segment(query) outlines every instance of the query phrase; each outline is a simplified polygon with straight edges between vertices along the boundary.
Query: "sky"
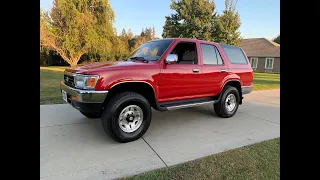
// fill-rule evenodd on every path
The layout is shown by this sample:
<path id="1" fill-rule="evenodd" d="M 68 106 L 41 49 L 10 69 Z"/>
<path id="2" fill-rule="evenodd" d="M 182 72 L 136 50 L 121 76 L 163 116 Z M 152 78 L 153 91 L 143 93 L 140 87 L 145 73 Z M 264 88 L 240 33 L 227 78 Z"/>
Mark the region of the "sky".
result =
<path id="1" fill-rule="evenodd" d="M 142 28 L 155 26 L 156 36 L 161 38 L 164 22 L 165 24 L 165 16 L 169 15 L 174 12 L 170 7 L 171 0 L 109 0 L 110 4 L 114 11 L 116 16 L 114 26 L 119 34 L 124 27 L 127 31 L 130 28 L 133 33 L 138 35 L 142 30 Z M 240 27 L 241 36 L 245 38 L 262 38 L 272 39 L 280 34 L 280 0 L 238 0 L 236 8 L 240 14 L 240 18 L 242 23 Z M 53 4 L 53 0 L 40 0 L 40 7 L 46 10 L 50 10 Z M 224 8 L 224 0 L 214 0 L 216 7 L 216 12 L 221 14 Z"/>

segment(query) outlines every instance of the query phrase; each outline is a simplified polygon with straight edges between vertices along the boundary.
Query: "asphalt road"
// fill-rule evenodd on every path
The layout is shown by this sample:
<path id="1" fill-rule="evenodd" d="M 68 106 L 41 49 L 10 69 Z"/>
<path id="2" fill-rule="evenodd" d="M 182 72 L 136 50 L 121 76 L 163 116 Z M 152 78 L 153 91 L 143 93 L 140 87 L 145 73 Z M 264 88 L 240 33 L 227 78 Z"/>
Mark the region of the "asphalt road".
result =
<path id="1" fill-rule="evenodd" d="M 280 90 L 271 90 L 254 92 L 244 96 L 243 104 L 239 108 L 237 113 L 234 117 L 226 119 L 215 116 L 212 106 L 213 104 L 190 108 L 164 112 L 153 111 L 153 118 L 150 126 L 143 138 L 133 142 L 124 144 L 118 143 L 109 138 L 102 130 L 100 119 L 89 119 L 85 117 L 69 105 L 65 104 L 57 105 L 40 105 L 40 179 L 47 180 L 93 180 L 112 179 L 137 174 L 155 169 L 160 168 L 195 159 L 212 154 L 273 138 L 280 137 Z"/>

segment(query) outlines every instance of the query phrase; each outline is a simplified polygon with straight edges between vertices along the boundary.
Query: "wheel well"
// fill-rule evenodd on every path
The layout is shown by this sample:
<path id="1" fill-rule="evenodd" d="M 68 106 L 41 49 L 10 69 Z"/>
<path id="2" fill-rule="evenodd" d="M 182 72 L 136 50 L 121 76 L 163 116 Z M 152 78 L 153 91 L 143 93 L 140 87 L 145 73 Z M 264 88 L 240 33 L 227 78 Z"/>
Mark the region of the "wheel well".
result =
<path id="1" fill-rule="evenodd" d="M 151 107 L 156 108 L 156 104 L 155 95 L 154 91 L 151 85 L 147 83 L 141 82 L 128 82 L 124 83 L 121 83 L 116 85 L 110 89 L 106 98 L 104 102 L 107 102 L 109 99 L 122 92 L 129 92 L 127 91 L 135 92 L 142 95 L 143 96 L 147 99 L 151 106 Z"/>
<path id="2" fill-rule="evenodd" d="M 239 81 L 230 81 L 226 83 L 225 86 L 227 85 L 231 86 L 236 87 L 238 91 L 240 96 L 240 100 L 239 104 L 242 104 L 242 94 L 241 85 Z"/>

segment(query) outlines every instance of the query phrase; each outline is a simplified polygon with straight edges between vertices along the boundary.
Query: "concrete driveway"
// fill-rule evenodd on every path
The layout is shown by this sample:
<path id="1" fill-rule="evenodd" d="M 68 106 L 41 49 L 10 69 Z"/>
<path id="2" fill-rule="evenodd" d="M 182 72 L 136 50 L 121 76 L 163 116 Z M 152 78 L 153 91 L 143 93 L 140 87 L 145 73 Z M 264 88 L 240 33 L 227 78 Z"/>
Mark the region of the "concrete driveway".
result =
<path id="1" fill-rule="evenodd" d="M 280 137 L 280 90 L 271 90 L 269 91 L 258 91 L 244 96 L 244 103 L 239 108 L 237 113 L 234 117 L 226 119 L 216 117 L 213 111 L 212 104 L 197 107 L 164 112 L 153 111 L 153 118 L 150 126 L 144 137 L 134 142 L 123 144 L 117 143 L 109 138 L 102 130 L 100 119 L 89 119 L 83 116 L 69 105 L 64 104 L 58 105 L 40 105 L 40 179 L 47 180 L 81 180 L 94 180 L 111 179 L 140 173 L 154 169 L 164 167 L 191 160 L 212 154 L 273 138 Z"/>

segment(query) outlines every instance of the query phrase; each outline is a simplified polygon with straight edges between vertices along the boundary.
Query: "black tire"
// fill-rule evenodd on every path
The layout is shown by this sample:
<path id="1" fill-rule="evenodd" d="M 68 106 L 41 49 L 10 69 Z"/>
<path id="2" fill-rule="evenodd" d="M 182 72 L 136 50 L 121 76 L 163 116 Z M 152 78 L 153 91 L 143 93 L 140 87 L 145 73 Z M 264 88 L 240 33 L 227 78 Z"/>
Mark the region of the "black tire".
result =
<path id="1" fill-rule="evenodd" d="M 152 114 L 151 107 L 147 99 L 143 96 L 137 93 L 131 92 L 123 92 L 118 94 L 109 100 L 106 104 L 101 117 L 103 129 L 110 137 L 116 141 L 123 143 L 130 142 L 138 139 L 143 136 L 149 127 L 151 120 Z M 138 129 L 133 132 L 128 133 L 123 131 L 120 127 L 118 119 L 121 111 L 129 105 L 134 105 L 138 106 L 142 109 L 143 115 L 143 119 L 142 123 Z"/>
<path id="2" fill-rule="evenodd" d="M 237 88 L 236 88 L 232 86 L 227 86 L 229 85 L 225 86 L 222 92 L 222 96 L 219 102 L 215 104 L 214 105 L 214 110 L 217 116 L 221 117 L 226 118 L 232 117 L 237 111 L 239 104 L 240 100 L 240 96 L 238 91 Z M 227 97 L 231 94 L 232 94 L 235 96 L 236 100 L 235 107 L 230 111 L 227 110 L 226 103 L 226 101 Z"/>
<path id="3" fill-rule="evenodd" d="M 100 118 L 101 116 L 101 114 L 99 113 L 88 113 L 80 111 L 81 113 L 82 114 L 87 117 L 90 118 Z"/>

